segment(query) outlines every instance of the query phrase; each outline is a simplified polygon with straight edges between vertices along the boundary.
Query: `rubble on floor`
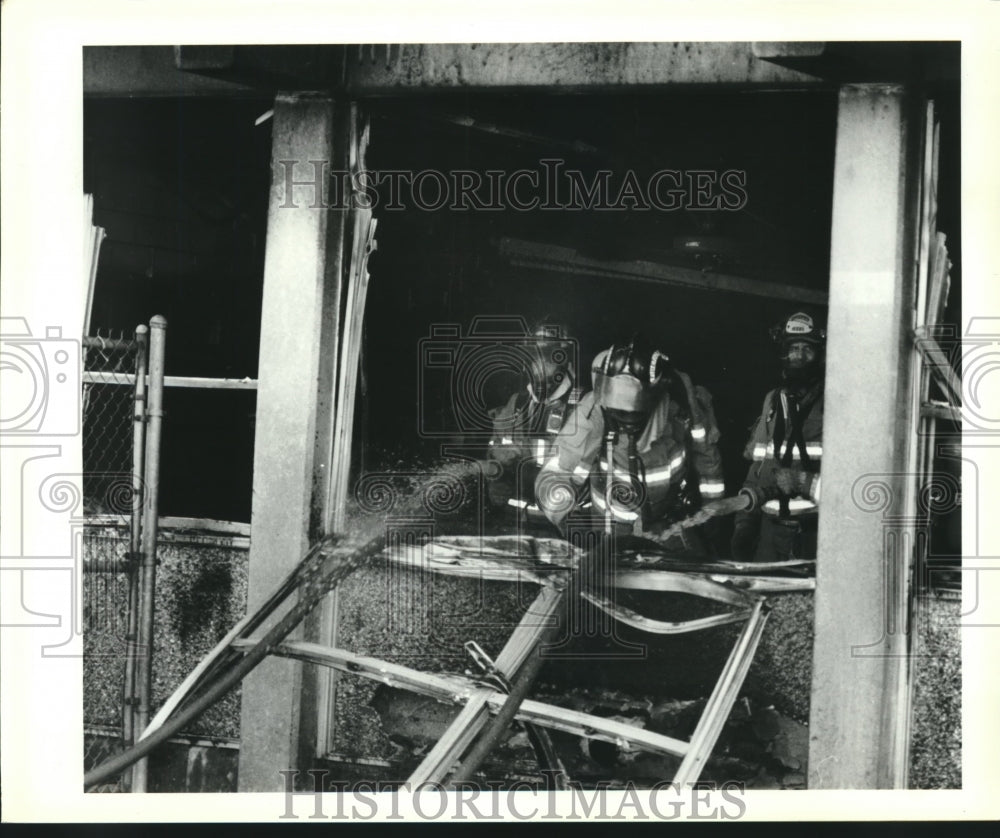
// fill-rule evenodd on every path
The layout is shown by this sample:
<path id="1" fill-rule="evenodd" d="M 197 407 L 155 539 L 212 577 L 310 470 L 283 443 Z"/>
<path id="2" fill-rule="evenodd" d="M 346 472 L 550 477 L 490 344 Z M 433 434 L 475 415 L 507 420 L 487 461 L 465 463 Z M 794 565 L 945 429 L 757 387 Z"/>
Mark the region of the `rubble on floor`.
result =
<path id="1" fill-rule="evenodd" d="M 737 702 L 700 779 L 720 784 L 732 780 L 753 789 L 796 789 L 805 787 L 808 750 L 808 727 L 778 712 L 773 706 L 761 704 L 745 696 Z M 680 700 L 638 696 L 615 690 L 584 688 L 549 693 L 542 685 L 534 696 L 540 701 L 611 719 L 688 741 L 704 709 L 706 699 Z M 623 749 L 611 743 L 553 731 L 550 736 L 569 777 L 585 786 L 601 783 L 616 787 L 629 781 L 640 787 L 671 780 L 681 762 L 677 757 Z M 408 776 L 431 747 L 441 738 L 456 711 L 453 707 L 401 690 L 380 685 L 371 703 L 381 719 L 382 727 L 395 751 L 391 758 L 400 777 Z M 517 724 L 490 758 L 489 769 L 501 771 L 511 782 L 526 776 L 542 782 L 526 732 Z"/>

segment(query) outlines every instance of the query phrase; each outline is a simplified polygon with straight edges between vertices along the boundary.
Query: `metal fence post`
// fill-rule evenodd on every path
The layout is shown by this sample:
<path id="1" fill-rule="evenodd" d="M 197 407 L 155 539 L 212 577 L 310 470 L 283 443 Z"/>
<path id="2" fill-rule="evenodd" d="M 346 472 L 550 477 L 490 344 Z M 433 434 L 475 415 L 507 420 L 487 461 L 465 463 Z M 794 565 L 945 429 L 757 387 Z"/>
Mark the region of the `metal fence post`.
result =
<path id="1" fill-rule="evenodd" d="M 134 744 L 136 736 L 135 727 L 135 709 L 136 692 L 135 663 L 138 650 L 138 636 L 139 570 L 142 545 L 141 539 L 143 508 L 146 497 L 143 486 L 145 465 L 144 456 L 146 410 L 146 381 L 148 361 L 148 327 L 141 324 L 135 330 L 136 345 L 135 382 L 133 420 L 132 483 L 132 505 L 128 570 L 128 599 L 124 695 L 123 700 L 123 742 L 127 745 Z M 128 782 L 131 789 L 131 772 L 128 773 Z"/>
<path id="2" fill-rule="evenodd" d="M 144 511 L 141 539 L 142 566 L 140 571 L 139 626 L 139 654 L 136 659 L 136 679 L 139 691 L 139 700 L 135 720 L 136 734 L 140 734 L 149 723 L 152 693 L 154 606 L 157 539 L 158 531 L 158 498 L 160 438 L 163 412 L 162 407 L 166 334 L 167 321 L 159 314 L 150 320 L 149 379 L 145 448 Z M 148 771 L 147 759 L 142 759 L 133 768 L 133 792 L 147 791 Z"/>

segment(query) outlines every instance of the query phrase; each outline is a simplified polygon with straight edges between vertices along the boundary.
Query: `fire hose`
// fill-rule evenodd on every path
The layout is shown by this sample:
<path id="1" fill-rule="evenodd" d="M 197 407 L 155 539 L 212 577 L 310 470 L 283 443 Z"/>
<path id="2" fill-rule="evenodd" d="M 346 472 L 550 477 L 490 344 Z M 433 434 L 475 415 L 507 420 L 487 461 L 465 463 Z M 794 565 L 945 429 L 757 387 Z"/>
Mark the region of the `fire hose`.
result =
<path id="1" fill-rule="evenodd" d="M 760 500 L 747 489 L 744 489 L 734 496 L 706 502 L 697 512 L 675 523 L 655 536 L 652 540 L 664 543 L 674 536 L 679 534 L 685 529 L 701 525 L 714 518 L 752 509 Z"/>

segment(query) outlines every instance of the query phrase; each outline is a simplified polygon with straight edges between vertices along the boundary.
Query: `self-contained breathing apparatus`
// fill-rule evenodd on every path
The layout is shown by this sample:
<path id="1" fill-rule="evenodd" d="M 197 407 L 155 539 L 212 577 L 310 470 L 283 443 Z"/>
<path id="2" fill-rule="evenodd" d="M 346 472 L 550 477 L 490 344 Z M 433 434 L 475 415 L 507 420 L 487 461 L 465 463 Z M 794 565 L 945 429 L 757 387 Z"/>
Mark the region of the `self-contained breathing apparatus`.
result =
<path id="1" fill-rule="evenodd" d="M 633 532 L 637 534 L 653 523 L 645 465 L 639 453 L 639 439 L 646 431 L 654 409 L 666 396 L 678 406 L 674 422 L 682 425 L 683 464 L 684 476 L 669 502 L 665 517 L 676 519 L 686 517 L 701 506 L 698 475 L 694 471 L 691 432 L 693 424 L 693 395 L 688 384 L 677 374 L 665 353 L 647 348 L 637 335 L 628 342 L 615 344 L 597 356 L 592 366 L 593 387 L 596 401 L 604 417 L 603 462 L 600 466 L 606 473 L 604 488 L 604 528 L 607 533 L 614 529 L 615 510 L 630 510 L 634 512 Z M 614 448 L 624 434 L 626 442 L 627 473 L 623 474 L 615 467 Z M 656 517 L 661 520 L 664 516 L 662 505 Z"/>
<path id="2" fill-rule="evenodd" d="M 563 329 L 546 321 L 534 328 L 520 352 L 523 362 L 521 390 L 511 395 L 507 403 L 493 412 L 493 436 L 490 440 L 488 458 L 499 467 L 499 473 L 493 474 L 487 486 L 491 506 L 497 510 L 514 510 L 530 519 L 545 519 L 535 500 L 534 483 L 540 469 L 551 456 L 555 437 L 565 424 L 568 413 L 579 400 L 579 391 L 575 386 L 574 343 L 565 336 Z"/>
<path id="3" fill-rule="evenodd" d="M 822 451 L 823 356 L 826 334 L 806 312 L 796 312 L 770 328 L 770 336 L 778 348 L 782 382 L 766 399 L 747 453 L 755 461 L 741 492 L 749 501 L 745 514 L 737 519 L 732 542 L 733 554 L 748 557 L 756 550 L 769 558 L 808 557 L 813 556 Z"/>
<path id="4" fill-rule="evenodd" d="M 795 312 L 771 329 L 771 338 L 780 346 L 783 386 L 774 392 L 770 409 L 774 418 L 772 441 L 775 459 L 782 469 L 791 469 L 797 452 L 798 468 L 801 473 L 814 472 L 818 469 L 804 435 L 804 426 L 810 412 L 822 394 L 823 351 L 825 346 L 825 331 L 816 324 L 811 316 L 804 312 Z M 782 488 L 779 495 L 779 519 L 791 518 L 790 507 L 791 493 Z"/>

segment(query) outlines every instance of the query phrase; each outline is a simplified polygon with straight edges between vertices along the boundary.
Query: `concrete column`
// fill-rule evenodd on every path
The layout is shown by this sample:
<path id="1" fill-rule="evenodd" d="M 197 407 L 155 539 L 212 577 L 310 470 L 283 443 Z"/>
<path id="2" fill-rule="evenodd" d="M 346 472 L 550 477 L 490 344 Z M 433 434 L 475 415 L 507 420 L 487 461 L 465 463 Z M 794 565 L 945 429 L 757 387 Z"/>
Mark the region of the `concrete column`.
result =
<path id="1" fill-rule="evenodd" d="M 272 176 L 265 259 L 253 487 L 248 603 L 250 610 L 266 598 L 303 555 L 315 526 L 314 474 L 323 466 L 317 462 L 317 426 L 327 423 L 333 379 L 327 373 L 335 361 L 337 320 L 336 316 L 343 231 L 341 213 L 324 207 L 323 182 L 340 135 L 334 116 L 334 102 L 326 96 L 279 94 L 273 116 Z M 279 770 L 304 768 L 314 746 L 316 710 L 312 674 L 290 661 L 268 658 L 243 682 L 239 790 L 252 792 L 279 791 L 285 787 Z"/>
<path id="2" fill-rule="evenodd" d="M 900 617 L 906 610 L 912 538 L 904 532 L 912 500 L 911 457 L 913 376 L 910 338 L 915 298 L 915 211 L 921 174 L 919 153 L 922 125 L 906 91 L 897 85 L 846 86 L 840 91 L 834 186 L 822 489 L 816 598 L 816 627 L 810 728 L 809 787 L 827 789 L 893 788 L 905 778 L 905 742 L 900 742 L 899 714 L 905 710 L 899 694 L 907 681 L 907 627 Z"/>

